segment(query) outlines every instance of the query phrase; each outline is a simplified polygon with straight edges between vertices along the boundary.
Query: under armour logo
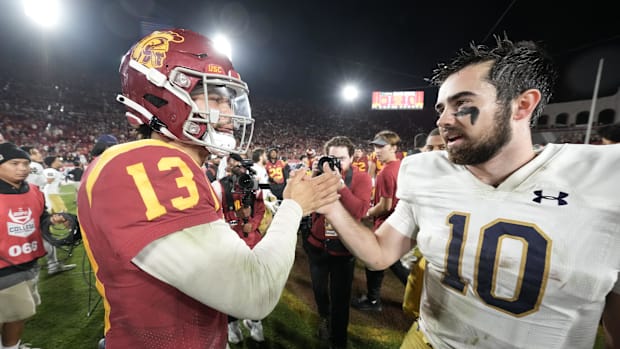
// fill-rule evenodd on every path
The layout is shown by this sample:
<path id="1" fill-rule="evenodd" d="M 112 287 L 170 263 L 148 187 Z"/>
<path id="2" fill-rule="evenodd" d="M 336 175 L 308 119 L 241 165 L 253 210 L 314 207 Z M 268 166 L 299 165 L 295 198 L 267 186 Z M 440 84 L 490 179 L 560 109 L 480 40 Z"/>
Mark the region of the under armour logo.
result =
<path id="1" fill-rule="evenodd" d="M 542 199 L 551 200 L 557 200 L 558 204 L 558 206 L 567 205 L 567 201 L 563 199 L 570 195 L 568 193 L 560 192 L 559 193 L 557 197 L 554 196 L 544 195 L 542 190 L 537 190 L 533 192 L 536 196 L 533 200 L 534 202 L 541 203 Z"/>

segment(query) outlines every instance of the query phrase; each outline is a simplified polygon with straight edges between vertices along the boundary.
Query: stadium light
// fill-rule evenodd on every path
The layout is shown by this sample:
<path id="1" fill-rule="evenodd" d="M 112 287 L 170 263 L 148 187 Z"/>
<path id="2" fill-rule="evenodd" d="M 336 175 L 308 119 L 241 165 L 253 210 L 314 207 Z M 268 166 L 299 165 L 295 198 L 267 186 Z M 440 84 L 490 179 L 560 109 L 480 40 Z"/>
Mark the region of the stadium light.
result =
<path id="1" fill-rule="evenodd" d="M 224 36 L 220 34 L 219 34 L 214 37 L 213 42 L 214 40 L 215 49 L 224 54 L 228 57 L 228 59 L 232 61 L 232 51 L 230 41 Z"/>
<path id="2" fill-rule="evenodd" d="M 356 100 L 359 95 L 359 91 L 357 87 L 353 85 L 349 84 L 345 86 L 344 86 L 341 92 L 341 96 L 345 101 L 350 102 Z"/>
<path id="3" fill-rule="evenodd" d="M 59 22 L 60 14 L 60 8 L 57 0 L 23 0 L 23 3 L 25 14 L 38 25 L 44 28 L 52 28 Z"/>

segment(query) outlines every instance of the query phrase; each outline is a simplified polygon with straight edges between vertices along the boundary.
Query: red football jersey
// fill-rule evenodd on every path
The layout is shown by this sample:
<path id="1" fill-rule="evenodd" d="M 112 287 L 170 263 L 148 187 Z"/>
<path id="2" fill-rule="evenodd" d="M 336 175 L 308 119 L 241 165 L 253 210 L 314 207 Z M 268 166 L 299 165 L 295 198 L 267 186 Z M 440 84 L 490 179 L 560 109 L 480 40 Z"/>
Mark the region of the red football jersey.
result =
<path id="1" fill-rule="evenodd" d="M 89 165 L 78 194 L 78 214 L 81 225 L 85 247 L 97 278 L 97 287 L 104 299 L 106 344 L 113 348 L 225 348 L 227 339 L 227 316 L 187 296 L 175 288 L 155 278 L 136 267 L 131 261 L 145 246 L 159 238 L 186 228 L 222 219 L 221 207 L 202 169 L 188 154 L 162 141 L 148 139 L 122 144 L 111 148 Z"/>
<path id="2" fill-rule="evenodd" d="M 368 172 L 368 158 L 365 154 L 359 158 L 354 158 L 352 161 L 351 166 L 358 168 L 361 172 Z"/>
<path id="3" fill-rule="evenodd" d="M 375 176 L 385 167 L 384 163 L 378 160 L 376 156 L 376 153 L 373 151 L 368 157 L 368 161 L 375 163 L 376 170 L 375 171 Z M 397 159 L 399 160 L 403 160 L 406 156 L 407 152 L 403 151 L 396 151 L 395 154 Z"/>
<path id="4" fill-rule="evenodd" d="M 376 179 L 374 195 L 374 204 L 378 203 L 381 197 L 392 198 L 392 205 L 389 212 L 382 216 L 375 217 L 374 224 L 374 228 L 376 229 L 380 226 L 382 222 L 386 220 L 393 211 L 398 201 L 396 195 L 398 171 L 402 160 L 398 159 L 384 164 L 383 170 L 377 175 Z"/>
<path id="5" fill-rule="evenodd" d="M 274 183 L 281 184 L 285 182 L 284 173 L 284 169 L 286 165 L 282 160 L 278 160 L 274 163 L 268 160 L 265 166 L 266 169 L 269 177 Z"/>

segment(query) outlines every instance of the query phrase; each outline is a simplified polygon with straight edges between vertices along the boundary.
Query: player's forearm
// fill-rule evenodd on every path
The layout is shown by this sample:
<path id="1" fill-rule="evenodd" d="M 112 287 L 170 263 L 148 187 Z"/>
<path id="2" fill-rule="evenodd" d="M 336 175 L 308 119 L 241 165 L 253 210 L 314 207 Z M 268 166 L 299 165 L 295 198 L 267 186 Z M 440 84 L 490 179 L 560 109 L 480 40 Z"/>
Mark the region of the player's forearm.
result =
<path id="1" fill-rule="evenodd" d="M 339 202 L 330 206 L 330 211 L 325 213 L 326 217 L 338 233 L 339 237 L 353 254 L 359 258 L 371 269 L 383 269 L 390 265 L 383 261 L 381 257 L 381 248 L 376 237 L 372 231 L 354 218 L 351 215 L 342 204 Z"/>
<path id="2" fill-rule="evenodd" d="M 223 220 L 186 229 L 159 239 L 145 247 L 133 260 L 139 267 L 160 280 L 173 286 L 193 298 L 224 313 L 240 318 L 261 319 L 274 309 L 278 302 L 294 261 L 298 224 L 302 216 L 301 207 L 291 200 L 284 200 L 265 237 L 251 250 Z"/>
<path id="3" fill-rule="evenodd" d="M 284 200 L 274 217 L 264 237 L 252 250 L 254 257 L 252 265 L 247 265 L 236 272 L 243 275 L 247 281 L 242 281 L 240 288 L 244 291 L 228 297 L 233 301 L 232 308 L 226 313 L 238 318 L 261 319 L 270 314 L 278 303 L 294 262 L 298 228 L 302 215 L 301 209 L 293 200 Z M 243 301 L 238 301 L 244 297 Z"/>

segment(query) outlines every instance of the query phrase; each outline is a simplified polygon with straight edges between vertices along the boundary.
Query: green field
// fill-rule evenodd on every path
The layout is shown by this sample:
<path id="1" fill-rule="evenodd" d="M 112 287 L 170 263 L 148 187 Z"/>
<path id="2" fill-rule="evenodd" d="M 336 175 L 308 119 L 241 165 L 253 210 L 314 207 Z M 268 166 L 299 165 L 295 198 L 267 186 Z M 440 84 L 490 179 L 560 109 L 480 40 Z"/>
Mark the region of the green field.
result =
<path id="1" fill-rule="evenodd" d="M 37 314 L 27 322 L 23 340 L 43 349 L 95 349 L 99 340 L 103 334 L 103 308 L 99 301 L 99 297 L 94 287 L 94 279 L 88 261 L 84 256 L 83 246 L 79 245 L 70 254 L 65 251 L 59 251 L 59 258 L 67 258 L 66 263 L 76 263 L 77 269 L 48 277 L 46 270 L 42 270 L 39 285 L 42 301 Z M 280 302 L 272 314 L 263 320 L 266 342 L 256 343 L 247 338 L 240 344 L 231 346 L 231 348 L 327 348 L 316 339 L 315 332 L 318 320 L 311 294 L 309 280 L 307 276 L 307 265 L 302 252 L 298 251 L 298 258 Z M 384 300 L 384 311 L 380 313 L 363 313 L 352 309 L 351 318 L 349 348 L 372 349 L 399 348 L 403 336 L 410 322 L 400 311 L 399 296 L 401 300 L 403 288 L 391 273 L 386 273 Z M 67 207 L 71 212 L 75 212 L 75 199 L 73 187 L 66 186 L 62 188 Z M 360 266 L 356 272 L 354 290 L 363 286 L 363 271 Z M 599 337 L 594 349 L 604 348 Z M 44 266 L 44 259 L 39 263 Z"/>

